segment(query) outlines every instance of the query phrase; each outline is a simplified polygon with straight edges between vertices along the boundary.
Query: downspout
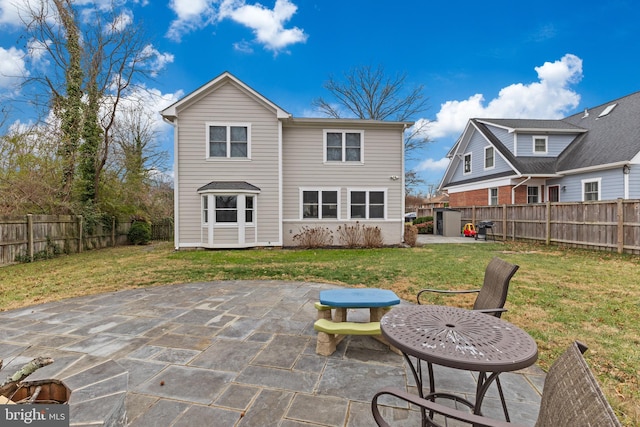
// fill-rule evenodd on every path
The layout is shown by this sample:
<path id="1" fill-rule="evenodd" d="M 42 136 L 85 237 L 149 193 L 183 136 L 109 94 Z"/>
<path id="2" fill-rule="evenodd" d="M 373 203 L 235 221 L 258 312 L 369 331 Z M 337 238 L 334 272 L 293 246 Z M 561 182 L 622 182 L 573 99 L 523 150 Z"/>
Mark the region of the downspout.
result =
<path id="1" fill-rule="evenodd" d="M 517 188 L 528 181 L 532 179 L 532 178 L 530 175 L 529 177 L 519 183 L 512 188 L 512 197 L 511 204 L 515 204 L 515 192 L 516 188 Z"/>

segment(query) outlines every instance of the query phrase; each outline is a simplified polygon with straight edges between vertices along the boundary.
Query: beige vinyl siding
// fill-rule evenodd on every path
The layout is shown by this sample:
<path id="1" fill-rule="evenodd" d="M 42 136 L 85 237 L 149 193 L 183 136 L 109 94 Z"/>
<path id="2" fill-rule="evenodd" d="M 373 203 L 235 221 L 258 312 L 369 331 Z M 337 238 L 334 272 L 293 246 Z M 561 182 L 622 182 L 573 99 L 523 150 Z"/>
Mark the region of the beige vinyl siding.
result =
<path id="1" fill-rule="evenodd" d="M 274 111 L 247 94 L 232 83 L 227 83 L 206 94 L 178 111 L 179 122 L 178 145 L 178 179 L 180 204 L 179 233 L 181 246 L 192 246 L 201 243 L 201 202 L 197 189 L 213 181 L 245 181 L 260 188 L 261 192 L 256 197 L 256 208 L 258 225 L 258 242 L 269 243 L 277 243 L 279 239 L 278 136 L 279 124 Z M 230 122 L 251 124 L 250 159 L 206 159 L 207 139 L 206 122 Z M 253 234 L 247 239 L 254 240 Z"/>
<path id="2" fill-rule="evenodd" d="M 283 237 L 285 246 L 293 245 L 292 236 L 299 232 L 302 226 L 313 226 L 319 224 L 331 229 L 348 222 L 348 189 L 367 190 L 386 190 L 386 220 L 359 220 L 367 226 L 378 226 L 382 229 L 385 244 L 399 244 L 401 238 L 403 223 L 402 201 L 403 193 L 402 183 L 403 167 L 402 131 L 397 127 L 393 128 L 368 125 L 364 122 L 358 125 L 329 123 L 309 124 L 299 125 L 287 123 L 283 130 L 283 214 L 284 220 Z M 324 163 L 323 129 L 364 131 L 362 155 L 365 163 Z M 300 187 L 311 189 L 316 188 L 338 188 L 340 192 L 340 205 L 339 220 L 329 219 L 317 221 L 300 219 Z M 392 180 L 391 176 L 399 176 L 398 180 Z"/>

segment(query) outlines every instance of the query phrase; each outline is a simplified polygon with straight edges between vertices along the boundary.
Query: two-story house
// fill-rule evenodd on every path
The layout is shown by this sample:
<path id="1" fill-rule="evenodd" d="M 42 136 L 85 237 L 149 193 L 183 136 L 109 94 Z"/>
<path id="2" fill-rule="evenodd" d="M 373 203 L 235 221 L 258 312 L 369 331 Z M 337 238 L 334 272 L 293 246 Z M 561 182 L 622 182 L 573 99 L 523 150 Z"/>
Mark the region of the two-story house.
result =
<path id="1" fill-rule="evenodd" d="M 451 207 L 460 206 L 583 201 L 640 198 L 640 91 L 560 120 L 504 119 L 470 119 L 462 134 L 448 154 L 450 162 L 439 187 L 448 192 Z"/>
<path id="2" fill-rule="evenodd" d="M 296 118 L 230 74 L 225 72 L 162 111 L 163 118 L 174 126 L 175 248 L 231 248 L 285 246 L 296 246 L 295 236 L 305 228 L 323 227 L 335 233 L 340 226 L 358 224 L 380 229 L 384 245 L 395 245 L 403 242 L 404 188 L 404 130 L 412 123 L 346 119 L 312 118 Z"/>

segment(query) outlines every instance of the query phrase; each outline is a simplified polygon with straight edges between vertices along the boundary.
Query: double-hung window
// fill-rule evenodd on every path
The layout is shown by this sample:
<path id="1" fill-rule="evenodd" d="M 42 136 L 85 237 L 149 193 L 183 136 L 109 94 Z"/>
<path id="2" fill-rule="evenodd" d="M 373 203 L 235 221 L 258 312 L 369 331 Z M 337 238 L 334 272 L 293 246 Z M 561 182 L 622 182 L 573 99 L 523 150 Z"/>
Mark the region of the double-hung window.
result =
<path id="1" fill-rule="evenodd" d="M 351 219 L 385 219 L 386 193 L 384 190 L 351 190 L 349 193 L 349 214 Z"/>
<path id="2" fill-rule="evenodd" d="M 546 154 L 548 151 L 548 137 L 546 136 L 533 136 L 533 153 L 536 154 Z"/>
<path id="3" fill-rule="evenodd" d="M 329 190 L 302 189 L 302 219 L 338 219 L 338 191 L 333 189 Z"/>
<path id="4" fill-rule="evenodd" d="M 498 205 L 498 188 L 489 188 L 489 205 L 493 206 Z"/>
<path id="5" fill-rule="evenodd" d="M 596 201 L 600 200 L 600 179 L 593 180 L 582 180 L 583 190 L 583 201 Z"/>
<path id="6" fill-rule="evenodd" d="M 535 186 L 528 186 L 527 189 L 527 203 L 531 204 L 540 202 L 539 193 L 539 187 Z"/>
<path id="7" fill-rule="evenodd" d="M 245 199 L 245 222 L 249 223 L 253 223 L 254 221 L 254 196 L 246 196 Z"/>
<path id="8" fill-rule="evenodd" d="M 472 157 L 471 153 L 468 153 L 463 156 L 463 174 L 467 174 L 471 173 L 472 169 Z"/>
<path id="9" fill-rule="evenodd" d="M 207 123 L 207 130 L 208 139 L 207 150 L 207 158 L 250 158 L 250 125 L 246 124 L 229 124 Z"/>
<path id="10" fill-rule="evenodd" d="M 347 162 L 363 162 L 363 141 L 364 131 L 359 131 L 324 130 L 324 157 L 325 162 L 338 162 L 342 163 Z"/>
<path id="11" fill-rule="evenodd" d="M 485 147 L 484 154 L 485 154 L 484 165 L 484 169 L 493 169 L 495 165 L 494 154 L 494 148 L 490 146 L 489 147 Z"/>
<path id="12" fill-rule="evenodd" d="M 236 223 L 238 218 L 237 203 L 237 196 L 221 195 L 215 195 L 215 219 L 216 223 Z"/>

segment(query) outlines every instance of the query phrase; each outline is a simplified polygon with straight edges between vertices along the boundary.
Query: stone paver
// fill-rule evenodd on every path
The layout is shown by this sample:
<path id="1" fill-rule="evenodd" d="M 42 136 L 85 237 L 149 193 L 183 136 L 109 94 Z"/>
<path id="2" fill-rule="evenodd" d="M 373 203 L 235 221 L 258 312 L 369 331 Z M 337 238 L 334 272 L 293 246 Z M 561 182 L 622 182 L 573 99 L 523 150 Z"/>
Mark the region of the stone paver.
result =
<path id="1" fill-rule="evenodd" d="M 155 287 L 95 295 L 0 313 L 0 357 L 6 362 L 3 374 L 36 356 L 51 356 L 56 362 L 35 373 L 33 379 L 66 379 L 72 387 L 72 401 L 80 401 L 71 407 L 72 426 L 99 422 L 136 427 L 172 427 L 210 425 L 236 427 L 267 426 L 290 427 L 312 426 L 366 427 L 374 425 L 369 402 L 375 390 L 389 384 L 415 391 L 415 384 L 404 359 L 370 337 L 347 337 L 329 358 L 315 354 L 316 334 L 312 327 L 316 317 L 315 306 L 320 290 L 336 288 L 331 285 L 302 282 L 263 281 L 219 281 Z M 513 421 L 533 426 L 537 413 L 545 374 L 536 366 L 521 372 L 501 376 Z M 469 372 L 436 369 L 436 384 L 446 390 L 465 396 L 474 391 L 476 377 Z M 395 426 L 419 425 L 419 412 L 404 405 L 383 409 Z M 500 405 L 493 386 L 485 400 L 484 411 L 501 419 Z"/>

